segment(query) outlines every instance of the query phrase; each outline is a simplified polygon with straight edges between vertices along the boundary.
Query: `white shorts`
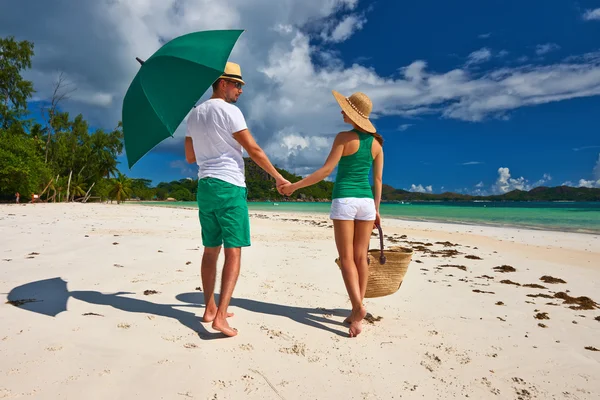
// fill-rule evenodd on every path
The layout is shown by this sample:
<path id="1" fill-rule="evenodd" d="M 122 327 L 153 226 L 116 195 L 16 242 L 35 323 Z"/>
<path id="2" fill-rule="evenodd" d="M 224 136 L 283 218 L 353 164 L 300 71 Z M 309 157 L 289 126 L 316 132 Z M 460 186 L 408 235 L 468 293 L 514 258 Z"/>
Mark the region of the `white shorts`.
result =
<path id="1" fill-rule="evenodd" d="M 352 220 L 373 221 L 376 217 L 376 212 L 374 200 L 370 198 L 337 198 L 332 201 L 330 216 L 330 219 L 337 220 Z"/>

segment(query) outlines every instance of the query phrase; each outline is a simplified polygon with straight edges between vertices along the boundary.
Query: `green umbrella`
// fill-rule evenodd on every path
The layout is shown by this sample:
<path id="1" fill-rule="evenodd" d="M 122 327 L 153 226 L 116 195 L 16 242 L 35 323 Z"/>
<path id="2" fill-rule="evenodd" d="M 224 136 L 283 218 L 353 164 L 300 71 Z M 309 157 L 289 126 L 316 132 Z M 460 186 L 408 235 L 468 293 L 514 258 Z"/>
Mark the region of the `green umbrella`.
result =
<path id="1" fill-rule="evenodd" d="M 125 148 L 128 162 L 130 168 L 144 155 L 167 137 L 171 137 L 184 118 L 203 94 L 221 75 L 232 50 L 243 30 L 216 30 L 191 33 L 175 38 L 164 45 L 145 62 L 138 59 L 142 65 L 128 89 L 123 102 L 122 118 Z"/>

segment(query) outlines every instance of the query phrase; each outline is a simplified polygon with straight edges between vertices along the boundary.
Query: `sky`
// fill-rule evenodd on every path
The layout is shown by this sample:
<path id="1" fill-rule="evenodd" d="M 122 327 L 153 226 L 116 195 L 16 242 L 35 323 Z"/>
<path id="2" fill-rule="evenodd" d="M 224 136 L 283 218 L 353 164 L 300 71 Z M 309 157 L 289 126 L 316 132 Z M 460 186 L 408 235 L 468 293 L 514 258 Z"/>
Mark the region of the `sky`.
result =
<path id="1" fill-rule="evenodd" d="M 134 57 L 147 58 L 168 40 L 190 32 L 214 29 L 245 29 L 229 59 L 240 64 L 246 85 L 238 103 L 252 133 L 275 165 L 304 176 L 324 164 L 336 133 L 346 129 L 331 91 L 336 90 L 347 96 L 358 91 L 366 93 L 373 101 L 372 121 L 384 138 L 384 183 L 400 189 L 437 193 L 501 194 L 514 189 L 528 190 L 537 186 L 573 186 L 600 187 L 600 1 L 567 1 L 465 0 L 458 2 L 423 0 L 411 2 L 392 0 L 81 0 L 12 0 L 0 2 L 0 36 L 35 42 L 34 67 L 23 74 L 37 89 L 30 107 L 33 111 L 50 98 L 59 72 L 74 90 L 61 108 L 74 116 L 81 112 L 94 128 L 113 129 L 121 118 L 122 100 L 139 67 Z M 172 138 L 167 139 L 129 170 L 124 153 L 119 158 L 119 169 L 130 177 L 151 179 L 156 183 L 197 176 L 197 166 L 186 164 L 183 149 L 185 120 Z"/>

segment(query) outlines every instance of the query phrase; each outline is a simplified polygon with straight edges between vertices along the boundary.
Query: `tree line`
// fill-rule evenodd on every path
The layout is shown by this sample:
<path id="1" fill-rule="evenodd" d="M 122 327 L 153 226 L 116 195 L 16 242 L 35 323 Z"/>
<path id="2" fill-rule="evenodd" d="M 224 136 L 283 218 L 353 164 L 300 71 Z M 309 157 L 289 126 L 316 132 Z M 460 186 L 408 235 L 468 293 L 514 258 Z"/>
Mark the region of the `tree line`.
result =
<path id="1" fill-rule="evenodd" d="M 27 41 L 17 41 L 12 37 L 0 38 L 0 199 L 4 201 L 14 200 L 16 192 L 24 199 L 36 194 L 43 201 L 74 201 L 92 198 L 122 200 L 130 195 L 129 180 L 117 170 L 117 156 L 123 151 L 123 134 L 120 122 L 113 130 L 96 129 L 92 132 L 87 122 L 80 113 L 74 117 L 60 109 L 61 102 L 67 99 L 73 90 L 61 75 L 57 78 L 52 98 L 40 105 L 40 118 L 32 118 L 27 106 L 35 92 L 32 82 L 24 79 L 22 75 L 24 70 L 31 68 L 31 60 L 34 54 L 34 43 Z"/>

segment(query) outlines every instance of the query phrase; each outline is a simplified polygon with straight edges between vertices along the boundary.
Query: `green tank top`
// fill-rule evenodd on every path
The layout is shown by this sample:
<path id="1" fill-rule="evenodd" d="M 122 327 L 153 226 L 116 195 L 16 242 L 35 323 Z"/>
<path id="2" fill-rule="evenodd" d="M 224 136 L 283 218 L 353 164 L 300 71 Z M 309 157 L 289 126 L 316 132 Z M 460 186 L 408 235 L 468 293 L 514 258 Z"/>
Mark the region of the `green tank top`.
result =
<path id="1" fill-rule="evenodd" d="M 342 156 L 339 162 L 336 178 L 332 195 L 333 199 L 340 198 L 374 198 L 369 179 L 369 175 L 373 162 L 372 151 L 373 136 L 354 129 L 353 132 L 358 133 L 359 143 L 359 148 L 356 153 L 346 156 Z"/>

